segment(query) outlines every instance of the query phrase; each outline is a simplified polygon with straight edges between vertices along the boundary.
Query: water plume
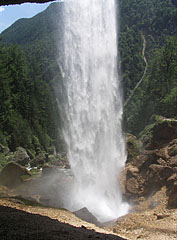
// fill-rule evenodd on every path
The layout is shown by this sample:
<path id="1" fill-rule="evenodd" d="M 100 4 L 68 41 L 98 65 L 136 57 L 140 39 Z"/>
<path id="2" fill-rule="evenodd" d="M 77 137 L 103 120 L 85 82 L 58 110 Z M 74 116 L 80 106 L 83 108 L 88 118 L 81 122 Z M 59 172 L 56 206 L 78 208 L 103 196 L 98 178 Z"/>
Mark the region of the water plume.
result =
<path id="1" fill-rule="evenodd" d="M 67 154 L 74 176 L 74 184 L 70 198 L 70 204 L 66 207 L 74 211 L 80 208 L 85 207 L 97 217 L 100 222 L 108 221 L 124 214 L 127 212 L 127 205 L 122 202 L 122 197 L 119 182 L 120 173 L 125 163 L 126 158 L 125 149 L 125 143 L 121 127 L 123 109 L 120 91 L 120 77 L 118 73 L 117 29 L 116 8 L 117 6 L 114 0 L 72 0 L 64 2 L 63 12 L 64 20 L 63 44 L 60 48 L 60 67 L 62 74 L 64 88 L 63 93 L 64 99 L 62 107 L 64 111 L 64 125 L 63 132 L 67 147 Z"/>

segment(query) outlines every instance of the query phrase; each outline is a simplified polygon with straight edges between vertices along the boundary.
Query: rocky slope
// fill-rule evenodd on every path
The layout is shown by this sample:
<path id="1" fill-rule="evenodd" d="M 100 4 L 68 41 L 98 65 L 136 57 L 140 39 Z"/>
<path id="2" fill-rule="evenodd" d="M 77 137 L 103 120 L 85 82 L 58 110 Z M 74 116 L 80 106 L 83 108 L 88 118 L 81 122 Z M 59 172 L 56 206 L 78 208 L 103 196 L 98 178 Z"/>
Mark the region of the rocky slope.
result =
<path id="1" fill-rule="evenodd" d="M 125 238 L 119 236 L 110 231 L 105 230 L 97 227 L 93 224 L 88 223 L 78 218 L 70 212 L 64 209 L 47 208 L 38 204 L 38 205 L 29 201 L 28 202 L 21 198 L 13 197 L 7 198 L 7 189 L 1 187 L 0 190 L 1 197 L 3 193 L 5 197 L 0 199 L 0 220 L 1 224 L 0 229 L 0 238 L 3 240 L 17 239 L 19 240 L 26 239 L 24 240 L 33 239 L 47 239 L 45 240 L 52 239 L 73 239 L 71 240 L 78 239 L 106 239 L 125 240 Z M 11 194 L 8 192 L 9 196 Z"/>
<path id="2" fill-rule="evenodd" d="M 167 119 L 159 116 L 156 121 L 143 132 L 141 137 L 142 143 L 134 136 L 130 135 L 127 136 L 128 157 L 126 166 L 122 174 L 121 183 L 125 200 L 129 202 L 131 207 L 129 214 L 119 219 L 114 227 L 114 232 L 125 234 L 123 235 L 131 239 L 157 239 L 161 240 L 165 239 L 177 239 L 177 133 L 177 121 L 173 119 Z"/>
<path id="3" fill-rule="evenodd" d="M 144 139 L 144 146 L 139 143 L 136 139 L 136 138 L 130 135 L 128 142 L 128 148 L 129 156 L 127 162 L 126 167 L 123 173 L 123 191 L 126 198 L 130 200 L 142 197 L 147 197 L 160 190 L 164 186 L 167 188 L 168 204 L 169 207 L 177 207 L 177 152 L 177 121 L 172 119 L 167 119 L 160 116 L 157 121 L 149 129 L 148 135 L 146 130 L 141 138 Z M 137 149 L 138 143 L 139 145 L 139 154 Z"/>

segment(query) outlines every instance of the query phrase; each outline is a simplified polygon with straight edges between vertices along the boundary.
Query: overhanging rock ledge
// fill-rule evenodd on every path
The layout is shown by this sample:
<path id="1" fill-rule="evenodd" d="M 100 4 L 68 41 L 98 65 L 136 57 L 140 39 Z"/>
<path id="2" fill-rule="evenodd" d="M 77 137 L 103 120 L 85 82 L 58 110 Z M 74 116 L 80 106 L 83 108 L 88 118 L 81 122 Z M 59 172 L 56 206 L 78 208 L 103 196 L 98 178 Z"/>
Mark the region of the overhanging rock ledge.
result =
<path id="1" fill-rule="evenodd" d="M 54 0 L 0 0 L 0 6 L 5 5 L 7 5 L 20 4 L 25 3 L 42 3 L 56 1 Z"/>

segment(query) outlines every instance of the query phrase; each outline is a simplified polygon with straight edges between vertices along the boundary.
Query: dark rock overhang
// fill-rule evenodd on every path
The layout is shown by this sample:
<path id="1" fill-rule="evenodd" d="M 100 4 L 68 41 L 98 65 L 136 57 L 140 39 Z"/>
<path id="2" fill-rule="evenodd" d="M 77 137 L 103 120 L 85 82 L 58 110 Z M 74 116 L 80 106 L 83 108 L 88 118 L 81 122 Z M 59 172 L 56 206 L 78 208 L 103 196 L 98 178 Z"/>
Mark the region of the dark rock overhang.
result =
<path id="1" fill-rule="evenodd" d="M 42 3 L 56 1 L 54 0 L 0 0 L 0 6 L 3 5 L 11 5 L 15 4 L 30 3 Z"/>

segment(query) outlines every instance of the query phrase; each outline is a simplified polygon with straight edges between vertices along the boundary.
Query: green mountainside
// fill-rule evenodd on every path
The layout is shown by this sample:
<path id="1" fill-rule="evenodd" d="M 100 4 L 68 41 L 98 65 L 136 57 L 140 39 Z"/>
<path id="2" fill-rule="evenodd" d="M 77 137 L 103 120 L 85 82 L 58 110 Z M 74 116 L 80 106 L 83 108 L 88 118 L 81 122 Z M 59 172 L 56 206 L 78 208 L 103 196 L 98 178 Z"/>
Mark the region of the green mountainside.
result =
<path id="1" fill-rule="evenodd" d="M 0 57 L 1 80 L 0 99 L 0 143 L 9 146 L 13 152 L 17 147 L 21 146 L 32 151 L 35 155 L 36 145 L 40 145 L 41 149 L 47 151 L 47 149 L 54 145 L 58 151 L 63 151 L 63 142 L 60 137 L 61 127 L 60 115 L 58 109 L 53 88 L 54 83 L 60 79 L 57 61 L 57 42 L 60 37 L 58 25 L 61 18 L 59 4 L 52 4 L 43 12 L 29 19 L 21 19 L 16 22 L 1 34 Z"/>
<path id="2" fill-rule="evenodd" d="M 34 152 L 37 141 L 45 151 L 54 144 L 58 151 L 63 151 L 63 143 L 60 136 L 61 130 L 61 121 L 54 92 L 54 85 L 60 81 L 60 71 L 57 63 L 58 55 L 57 44 L 61 41 L 62 35 L 62 3 L 52 3 L 46 10 L 30 19 L 20 19 L 7 29 L 0 35 L 1 39 L 0 52 L 0 77 L 1 81 L 0 96 L 0 143 L 7 145 L 14 151 L 16 147 L 21 146 Z M 154 114 L 176 118 L 177 114 L 177 71 L 177 0 L 119 0 L 119 12 L 118 16 L 119 30 L 119 48 L 121 63 L 122 81 L 125 104 L 128 98 L 132 95 L 124 109 L 124 123 L 126 131 L 130 132 L 137 135 L 144 129 L 146 125 L 152 123 Z M 140 85 L 136 87 L 143 75 L 146 65 L 144 58 L 145 57 L 147 61 L 147 71 Z M 143 54 L 143 45 L 144 47 L 144 57 Z"/>
<path id="3" fill-rule="evenodd" d="M 124 122 L 126 130 L 127 131 L 137 135 L 143 130 L 145 126 L 153 121 L 155 115 L 162 115 L 166 117 L 177 117 L 177 110 L 175 106 L 177 105 L 177 32 L 177 0 L 125 0 L 119 0 L 120 6 L 120 38 L 119 36 L 120 46 L 121 63 L 123 78 L 123 85 L 125 102 L 129 97 L 133 92 L 133 94 L 129 102 L 124 106 Z M 142 82 L 135 91 L 133 91 L 143 75 L 145 68 L 145 61 L 142 53 L 143 47 L 143 39 L 145 46 L 145 50 L 144 54 L 147 61 L 147 71 Z"/>

